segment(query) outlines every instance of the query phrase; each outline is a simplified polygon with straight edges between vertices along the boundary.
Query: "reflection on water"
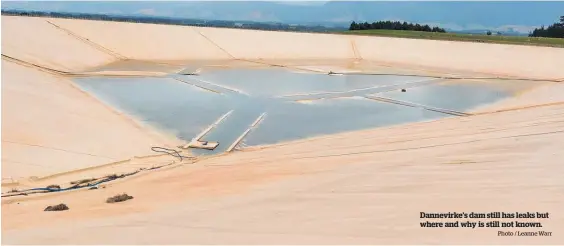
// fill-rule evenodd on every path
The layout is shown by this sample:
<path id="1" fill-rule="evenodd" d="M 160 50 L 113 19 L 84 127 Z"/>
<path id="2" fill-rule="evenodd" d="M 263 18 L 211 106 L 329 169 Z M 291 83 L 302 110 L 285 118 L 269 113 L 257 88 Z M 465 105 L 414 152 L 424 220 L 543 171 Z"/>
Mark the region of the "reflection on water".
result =
<path id="1" fill-rule="evenodd" d="M 368 128 L 402 123 L 435 119 L 447 116 L 439 113 L 416 108 L 403 107 L 399 105 L 382 103 L 366 99 L 352 98 L 340 98 L 342 99 L 321 100 L 306 104 L 297 104 L 287 105 L 268 111 L 268 114 L 260 126 L 248 136 L 244 143 L 249 146 L 276 143 L 281 141 L 292 140 L 314 136 Z"/>
<path id="2" fill-rule="evenodd" d="M 234 110 L 232 114 L 219 125 L 203 137 L 203 140 L 220 142 L 220 146 L 214 151 L 196 150 L 195 153 L 202 154 L 224 152 L 263 112 L 267 113 L 262 123 L 247 136 L 243 143 L 248 146 L 274 143 L 314 136 L 410 122 L 429 120 L 450 116 L 427 110 L 380 102 L 363 98 L 361 93 L 346 94 L 346 98 L 314 100 L 308 103 L 304 103 L 278 98 L 283 95 L 335 91 L 348 91 L 379 86 L 400 85 L 428 80 L 428 78 L 393 76 L 373 76 L 359 75 L 331 76 L 323 74 L 294 73 L 280 69 L 227 69 L 207 72 L 195 77 L 178 75 L 172 75 L 167 78 L 78 78 L 74 81 L 81 87 L 94 95 L 107 104 L 133 116 L 138 120 L 174 134 L 180 139 L 189 141 L 226 112 Z M 483 103 L 489 103 L 507 96 L 505 92 L 483 86 L 460 84 L 427 85 L 409 89 L 405 92 L 396 91 L 379 93 L 377 95 L 431 106 L 463 111 Z M 190 84 L 195 79 L 204 81 Z M 230 87 L 235 90 L 223 90 Z M 183 79 L 184 83 L 174 78 Z M 242 94 L 236 90 L 247 92 Z"/>
<path id="3" fill-rule="evenodd" d="M 475 107 L 497 101 L 508 96 L 507 92 L 503 90 L 494 88 L 487 88 L 483 85 L 469 84 L 444 84 L 440 85 L 431 85 L 407 89 L 406 92 L 396 91 L 385 92 L 376 94 L 377 96 L 381 96 L 397 100 L 407 101 L 428 106 L 453 110 L 458 111 L 467 111 Z"/>
<path id="4" fill-rule="evenodd" d="M 79 78 L 74 81 L 84 89 L 97 97 L 104 102 L 126 113 L 131 114 L 142 121 L 172 132 L 181 139 L 188 141 L 208 125 L 231 108 L 227 99 L 218 94 L 208 93 L 201 89 L 178 82 L 172 79 L 140 78 Z"/>
<path id="5" fill-rule="evenodd" d="M 326 74 L 316 73 L 304 73 L 290 72 L 284 69 L 275 69 L 229 69 L 219 70 L 201 74 L 198 78 L 203 80 L 230 87 L 235 87 L 252 95 L 259 96 L 277 96 L 308 93 L 333 92 L 347 91 L 377 86 L 381 86 L 428 80 L 428 78 L 401 76 L 391 76 L 387 75 L 381 76 L 352 75 L 342 76 L 330 76 Z"/>

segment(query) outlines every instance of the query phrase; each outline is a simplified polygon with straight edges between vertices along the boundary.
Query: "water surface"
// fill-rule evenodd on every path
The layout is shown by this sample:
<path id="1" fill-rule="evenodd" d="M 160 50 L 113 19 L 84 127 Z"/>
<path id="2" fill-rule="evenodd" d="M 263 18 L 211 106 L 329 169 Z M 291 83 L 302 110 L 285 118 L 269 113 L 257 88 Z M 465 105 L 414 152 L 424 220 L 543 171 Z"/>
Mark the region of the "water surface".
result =
<path id="1" fill-rule="evenodd" d="M 237 69 L 204 70 L 197 76 L 174 74 L 164 78 L 112 78 L 102 77 L 78 78 L 74 81 L 84 89 L 106 103 L 142 122 L 174 134 L 180 139 L 189 141 L 224 114 L 232 110 L 232 114 L 219 125 L 203 137 L 203 140 L 220 142 L 220 146 L 214 151 L 196 150 L 197 155 L 224 152 L 262 113 L 266 113 L 266 117 L 244 140 L 244 146 L 269 144 L 315 136 L 404 123 L 429 120 L 453 116 L 423 109 L 376 101 L 364 98 L 368 94 L 453 110 L 464 111 L 485 103 L 491 103 L 510 95 L 507 91 L 482 84 L 463 83 L 451 84 L 437 84 L 432 79 L 423 77 L 380 75 L 376 76 L 360 75 L 331 76 L 318 73 L 297 73 L 279 68 L 269 69 Z M 406 92 L 401 92 L 399 88 L 408 88 Z M 310 101 L 298 102 L 297 99 Z M 185 71 L 196 69 L 191 67 Z"/>

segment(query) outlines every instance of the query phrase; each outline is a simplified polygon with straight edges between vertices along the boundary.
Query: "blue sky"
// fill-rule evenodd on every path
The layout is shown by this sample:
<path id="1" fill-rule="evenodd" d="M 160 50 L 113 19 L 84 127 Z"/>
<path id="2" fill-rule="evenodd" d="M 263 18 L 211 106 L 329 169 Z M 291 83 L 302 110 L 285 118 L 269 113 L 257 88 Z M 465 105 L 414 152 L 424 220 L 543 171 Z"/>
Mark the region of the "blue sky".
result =
<path id="1" fill-rule="evenodd" d="M 2 9 L 17 9 L 114 14 L 166 16 L 170 17 L 230 20 L 272 21 L 298 24 L 317 23 L 345 25 L 351 21 L 363 21 L 396 20 L 436 25 L 453 30 L 486 29 L 497 31 L 515 30 L 525 33 L 534 28 L 543 25 L 548 25 L 558 21 L 560 15 L 564 15 L 564 2 L 544 2 L 536 1 L 526 2 L 522 1 L 516 2 L 505 1 L 501 2 L 471 1 L 446 2 L 400 1 L 367 1 L 359 2 L 317 1 L 313 2 L 293 1 L 232 1 L 168 2 L 162 1 L 154 2 L 148 1 L 136 2 L 132 1 L 124 2 L 84 2 L 62 1 L 55 2 L 39 1 L 26 2 L 22 1 L 2 1 Z"/>

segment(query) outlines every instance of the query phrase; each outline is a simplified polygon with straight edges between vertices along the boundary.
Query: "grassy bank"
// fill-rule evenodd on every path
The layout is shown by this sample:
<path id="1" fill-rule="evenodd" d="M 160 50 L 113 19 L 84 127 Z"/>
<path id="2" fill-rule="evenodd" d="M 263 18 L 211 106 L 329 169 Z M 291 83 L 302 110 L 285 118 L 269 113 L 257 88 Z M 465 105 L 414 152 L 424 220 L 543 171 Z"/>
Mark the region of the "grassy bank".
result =
<path id="1" fill-rule="evenodd" d="M 423 39 L 442 40 L 475 42 L 504 44 L 527 45 L 554 47 L 564 48 L 564 39 L 558 38 L 544 38 L 532 37 L 510 36 L 502 36 L 474 34 L 443 33 L 431 32 L 409 31 L 399 30 L 357 30 L 353 31 L 346 31 L 345 34 L 378 36 L 391 37 L 408 38 Z"/>

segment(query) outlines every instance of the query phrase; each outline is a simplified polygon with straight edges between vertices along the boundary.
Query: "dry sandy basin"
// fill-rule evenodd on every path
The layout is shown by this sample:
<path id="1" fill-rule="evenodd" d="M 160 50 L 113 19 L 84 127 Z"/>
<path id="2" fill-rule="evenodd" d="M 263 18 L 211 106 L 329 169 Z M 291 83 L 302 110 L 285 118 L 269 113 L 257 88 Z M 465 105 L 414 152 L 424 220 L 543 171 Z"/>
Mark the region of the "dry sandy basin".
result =
<path id="1" fill-rule="evenodd" d="M 399 39 L 254 31 L 2 16 L 2 191 L 59 184 L 83 178 L 167 165 L 162 168 L 104 184 L 95 190 L 83 190 L 2 198 L 2 244 L 424 244 L 564 244 L 564 161 L 564 87 L 560 82 L 564 76 L 564 49 Z M 149 146 L 176 146 L 182 142 L 170 134 L 155 130 L 100 102 L 72 83 L 72 76 L 82 76 L 104 65 L 126 59 L 160 62 L 171 66 L 149 71 L 113 71 L 113 75 L 158 75 L 182 68 L 180 61 L 219 63 L 235 66 L 242 62 L 281 64 L 328 70 L 313 61 L 322 59 L 370 64 L 371 72 L 378 66 L 430 74 L 500 76 L 550 80 L 494 104 L 475 109 L 470 117 L 455 117 L 330 135 L 247 149 L 229 154 L 180 162 L 171 156 L 153 156 Z M 542 228 L 463 228 L 421 228 L 421 221 L 448 222 L 456 219 L 420 219 L 420 212 L 431 213 L 548 213 L 548 218 L 527 218 L 504 219 L 487 218 L 457 219 L 462 222 L 542 222 Z M 135 198 L 121 203 L 107 204 L 105 198 L 125 192 Z M 546 231 L 552 236 L 499 236 L 499 231 L 515 233 Z M 58 212 L 42 212 L 46 206 L 66 203 L 70 210 Z M 368 69 L 358 65 L 352 68 L 337 62 L 340 69 Z"/>

